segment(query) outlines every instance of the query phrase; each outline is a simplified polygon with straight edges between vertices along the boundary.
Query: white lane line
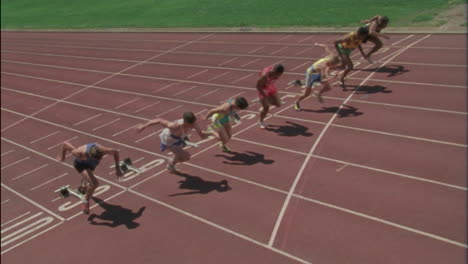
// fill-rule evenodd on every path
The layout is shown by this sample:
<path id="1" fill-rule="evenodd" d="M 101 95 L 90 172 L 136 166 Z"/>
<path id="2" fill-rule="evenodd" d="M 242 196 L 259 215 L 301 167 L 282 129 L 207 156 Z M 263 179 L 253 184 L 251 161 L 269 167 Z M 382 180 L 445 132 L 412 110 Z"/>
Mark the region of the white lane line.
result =
<path id="1" fill-rule="evenodd" d="M 312 46 L 311 48 L 303 49 L 304 50 L 297 52 L 299 53 L 294 54 L 294 56 L 301 55 L 299 54 L 305 53 L 305 52 L 310 50 L 314 48 Z M 313 59 L 312 57 L 311 59 Z"/>
<path id="2" fill-rule="evenodd" d="M 284 51 L 283 50 L 288 48 L 288 46 L 286 46 L 284 47 L 279 49 L 271 53 L 270 55 L 273 55 L 280 52 L 280 51 Z"/>
<path id="3" fill-rule="evenodd" d="M 159 101 L 158 101 L 154 103 L 139 109 L 133 112 L 133 113 L 137 113 L 142 111 L 159 103 L 161 102 Z"/>
<path id="4" fill-rule="evenodd" d="M 284 37 L 278 40 L 278 41 L 282 41 L 292 36 L 293 35 L 288 35 Z"/>
<path id="5" fill-rule="evenodd" d="M 468 245 L 463 243 L 446 238 L 426 232 L 422 231 L 409 227 L 385 220 L 380 218 L 361 213 L 341 207 L 326 203 L 310 198 L 298 195 L 295 196 L 305 200 L 331 208 L 344 212 L 361 217 L 367 219 L 371 220 L 387 225 L 407 231 L 437 240 L 463 248 L 468 248 Z"/>
<path id="6" fill-rule="evenodd" d="M 176 96 L 186 92 L 193 89 L 197 87 L 195 84 L 194 86 L 193 86 L 189 88 L 185 88 L 181 91 L 174 94 L 171 96 Z"/>
<path id="7" fill-rule="evenodd" d="M 240 66 L 240 68 L 242 68 L 246 66 L 261 60 L 261 58 L 256 58 L 258 59 L 255 59 L 245 64 Z"/>
<path id="8" fill-rule="evenodd" d="M 114 109 L 118 109 L 124 106 L 136 101 L 142 99 L 140 98 L 135 98 L 135 99 L 128 101 L 125 102 L 113 108 Z"/>
<path id="9" fill-rule="evenodd" d="M 224 73 L 217 75 L 211 78 L 206 82 L 210 83 L 209 82 L 221 77 L 231 72 L 224 72 Z"/>
<path id="10" fill-rule="evenodd" d="M 228 63 L 238 59 L 238 57 L 235 57 L 233 58 L 221 63 L 222 64 L 218 64 L 218 66 L 222 66 Z"/>
<path id="11" fill-rule="evenodd" d="M 404 38 L 391 44 L 391 46 L 397 45 L 399 43 L 410 38 L 414 36 L 415 35 L 411 35 L 407 36 Z"/>
<path id="12" fill-rule="evenodd" d="M 41 235 L 58 226 L 62 224 L 64 222 L 58 222 L 58 223 L 36 234 L 10 247 L 9 248 L 2 251 L 1 250 L 1 255 L 8 252 L 17 247 L 20 246 L 25 243 Z"/>
<path id="13" fill-rule="evenodd" d="M 51 202 L 54 202 L 63 198 L 59 197 L 57 197 L 53 199 L 52 198 Z"/>
<path id="14" fill-rule="evenodd" d="M 301 263 L 310 263 L 310 262 L 290 254 L 279 249 L 274 248 L 270 247 L 263 243 L 249 237 L 240 233 L 234 231 L 225 227 L 188 212 L 187 212 L 176 207 L 146 195 L 140 193 L 129 188 L 129 192 L 133 193 L 139 196 L 147 199 L 163 206 L 186 216 L 199 221 L 213 227 L 240 238 L 257 245 L 271 250 L 277 253 Z"/>
<path id="15" fill-rule="evenodd" d="M 25 200 L 39 208 L 44 211 L 49 213 L 51 215 L 62 221 L 64 221 L 64 218 L 50 210 L 29 198 L 16 191 L 3 183 L 1 183 L 1 186 L 5 188 L 14 193 Z"/>
<path id="16" fill-rule="evenodd" d="M 156 93 L 160 91 L 168 88 L 175 85 L 180 84 L 180 82 L 173 82 L 175 83 L 171 83 L 161 88 L 159 88 L 152 92 L 152 93 Z"/>
<path id="17" fill-rule="evenodd" d="M 55 148 L 62 144 L 63 144 L 64 141 L 68 141 L 69 142 L 79 137 L 77 136 L 75 136 L 71 138 L 60 142 L 46 149 L 49 150 Z"/>
<path id="18" fill-rule="evenodd" d="M 350 165 L 348 162 L 347 164 L 345 164 L 336 170 L 336 172 L 340 172 L 342 170 L 346 167 Z"/>
<path id="19" fill-rule="evenodd" d="M 304 63 L 299 65 L 290 70 L 291 71 L 293 71 L 307 64 L 312 63 L 310 62 L 306 62 Z"/>
<path id="20" fill-rule="evenodd" d="M 2 200 L 1 205 L 2 205 L 10 201 L 8 200 L 10 199 L 7 199 L 3 201 Z"/>
<path id="21" fill-rule="evenodd" d="M 148 135 L 135 141 L 135 143 L 137 143 L 148 138 L 153 136 L 161 132 L 163 129 L 161 129 Z"/>
<path id="22" fill-rule="evenodd" d="M 31 212 L 29 211 L 17 217 L 6 222 L 1 224 L 1 227 L 3 227 L 3 226 L 15 221 L 29 214 Z"/>
<path id="23" fill-rule="evenodd" d="M 10 163 L 10 164 L 3 167 L 0 169 L 2 170 L 6 168 L 21 162 L 30 158 L 29 156 L 27 157 L 26 157 L 13 163 Z"/>
<path id="24" fill-rule="evenodd" d="M 88 121 L 98 117 L 102 115 L 102 113 L 98 114 L 94 116 L 88 118 L 79 122 L 75 123 L 74 126 L 76 126 Z"/>
<path id="25" fill-rule="evenodd" d="M 164 112 L 157 115 L 155 116 L 158 117 L 164 115 L 177 109 L 182 107 L 184 105 L 180 105 L 178 106 L 173 108 L 169 110 Z"/>
<path id="26" fill-rule="evenodd" d="M 253 75 L 255 73 L 251 73 L 247 74 L 247 75 L 232 82 L 231 84 L 233 84 L 240 81 L 245 79 Z"/>
<path id="27" fill-rule="evenodd" d="M 69 174 L 67 173 L 69 172 L 65 173 L 64 173 L 52 179 L 41 184 L 36 186 L 36 187 L 31 188 L 30 191 L 32 191 L 45 185 L 50 183 L 51 182 L 61 178 Z"/>
<path id="28" fill-rule="evenodd" d="M 218 91 L 219 90 L 221 89 L 219 88 L 216 89 L 210 92 L 206 93 L 194 98 L 196 100 L 209 95 Z"/>
<path id="29" fill-rule="evenodd" d="M 312 155 L 325 133 L 336 118 L 343 107 L 351 98 L 355 94 L 358 89 L 355 89 L 346 99 L 340 106 L 322 130 L 308 153 L 308 155 L 305 159 L 292 185 L 284 202 L 281 210 L 279 214 L 270 238 L 268 245 L 272 246 L 276 237 L 278 230 L 290 201 L 298 183 Z M 423 40 L 431 35 L 427 35 L 417 41 L 416 41 L 404 48 L 392 54 L 393 55 L 378 68 L 370 74 L 361 82 L 359 86 L 361 86 L 374 75 L 375 72 L 384 66 L 388 63 L 393 59 L 405 51 L 410 47 Z"/>
<path id="30" fill-rule="evenodd" d="M 298 41 L 298 43 L 301 43 L 314 37 L 314 35 L 313 35 L 311 36 L 310 36 Z"/>
<path id="31" fill-rule="evenodd" d="M 396 172 L 386 170 L 367 166 L 350 162 L 326 157 L 312 154 L 312 157 L 324 160 L 332 161 L 345 164 L 348 164 L 352 166 L 370 170 L 401 177 L 418 181 L 425 182 L 438 185 L 447 187 L 464 191 L 468 191 L 467 187 L 450 184 L 438 181 L 427 179 Z"/>
<path id="32" fill-rule="evenodd" d="M 60 131 L 56 131 L 48 135 L 35 140 L 30 142 L 30 144 L 33 144 L 39 141 L 49 137 L 58 133 L 60 133 Z"/>
<path id="33" fill-rule="evenodd" d="M 266 47 L 264 46 L 257 48 L 248 52 L 248 54 L 250 54 L 260 50 Z"/>
<path id="34" fill-rule="evenodd" d="M 43 214 L 43 212 L 39 212 L 29 217 L 6 228 L 2 228 L 0 232 L 2 234 L 16 227 L 39 216 Z M 9 238 L 11 236 L 6 236 L 8 237 L 2 237 L 1 240 L 5 240 Z"/>
<path id="35" fill-rule="evenodd" d="M 16 177 L 11 179 L 13 180 L 12 181 L 16 180 L 25 176 L 36 171 L 48 166 L 48 164 L 45 164 L 32 170 Z"/>
<path id="36" fill-rule="evenodd" d="M 112 135 L 112 137 L 114 137 L 123 133 L 131 129 L 135 128 L 135 126 L 131 126 L 126 129 Z"/>
<path id="37" fill-rule="evenodd" d="M 120 118 L 118 118 L 116 119 L 111 121 L 100 126 L 93 129 L 91 130 L 94 131 L 95 131 L 104 127 L 111 124 L 116 122 L 120 120 Z"/>
<path id="38" fill-rule="evenodd" d="M 204 73 L 208 71 L 208 69 L 204 69 L 206 70 L 203 70 L 188 77 L 187 78 L 188 80 L 194 77 Z"/>
<path id="39" fill-rule="evenodd" d="M 5 154 L 6 155 L 10 153 L 15 151 L 14 150 L 10 150 L 1 154 L 2 158 Z"/>

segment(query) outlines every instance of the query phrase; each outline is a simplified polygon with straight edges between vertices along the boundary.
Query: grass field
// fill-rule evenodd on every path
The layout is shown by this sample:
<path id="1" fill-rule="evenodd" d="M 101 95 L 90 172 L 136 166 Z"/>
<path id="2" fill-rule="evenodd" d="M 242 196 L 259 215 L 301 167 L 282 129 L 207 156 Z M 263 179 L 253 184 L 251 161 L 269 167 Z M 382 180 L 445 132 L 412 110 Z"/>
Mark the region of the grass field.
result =
<path id="1" fill-rule="evenodd" d="M 463 3 L 465 0 L 395 0 L 387 1 L 365 0 L 334 0 L 330 1 L 308 0 L 289 0 L 285 1 L 273 0 L 251 0 L 247 1 L 231 0 L 138 0 L 128 1 L 106 0 L 81 0 L 77 1 L 49 0 L 34 1 L 26 0 L 1 0 L 1 29 L 14 28 L 129 28 L 133 27 L 144 28 L 178 27 L 260 27 L 309 26 L 317 27 L 324 26 L 356 26 L 361 19 L 371 17 L 376 14 L 384 14 L 391 18 L 391 26 L 408 26 L 412 23 L 430 20 L 441 10 L 456 4 Z"/>

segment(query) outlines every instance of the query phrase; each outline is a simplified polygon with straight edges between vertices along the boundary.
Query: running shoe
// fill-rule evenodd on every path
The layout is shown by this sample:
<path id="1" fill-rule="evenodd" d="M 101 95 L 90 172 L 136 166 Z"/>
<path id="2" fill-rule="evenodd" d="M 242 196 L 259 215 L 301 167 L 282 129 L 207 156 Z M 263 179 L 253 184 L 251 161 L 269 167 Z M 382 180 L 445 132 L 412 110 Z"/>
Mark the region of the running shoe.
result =
<path id="1" fill-rule="evenodd" d="M 261 129 L 266 129 L 267 125 L 263 122 L 259 122 L 259 125 Z"/>
<path id="2" fill-rule="evenodd" d="M 169 163 L 166 167 L 166 169 L 172 172 L 176 171 L 176 170 L 175 166 Z"/>
<path id="3" fill-rule="evenodd" d="M 301 86 L 302 86 L 302 84 L 301 80 L 295 80 L 290 82 L 289 81 L 288 85 Z"/>
<path id="4" fill-rule="evenodd" d="M 220 147 L 222 151 L 222 152 L 231 153 L 231 149 L 230 149 L 225 145 L 221 143 L 220 146 Z"/>
<path id="5" fill-rule="evenodd" d="M 300 107 L 299 103 L 296 103 L 294 104 L 294 108 L 297 112 L 298 111 L 302 110 Z"/>
<path id="6" fill-rule="evenodd" d="M 84 202 L 82 205 L 82 210 L 84 214 L 89 214 L 90 212 L 89 202 Z"/>

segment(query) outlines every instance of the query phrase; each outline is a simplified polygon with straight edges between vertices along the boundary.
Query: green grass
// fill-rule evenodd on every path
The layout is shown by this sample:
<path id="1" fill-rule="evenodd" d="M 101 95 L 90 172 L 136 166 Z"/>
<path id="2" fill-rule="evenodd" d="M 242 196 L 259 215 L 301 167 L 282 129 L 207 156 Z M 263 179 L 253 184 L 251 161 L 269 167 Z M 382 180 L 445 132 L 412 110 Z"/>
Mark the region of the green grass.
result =
<path id="1" fill-rule="evenodd" d="M 376 14 L 382 14 L 391 17 L 390 26 L 402 26 L 410 24 L 413 20 L 424 21 L 431 18 L 424 14 L 424 10 L 436 11 L 454 4 L 463 3 L 465 0 L 396 0 L 386 1 L 364 0 L 282 0 L 137 0 L 76 0 L 72 1 L 60 0 L 1 0 L 1 28 L 121 28 L 136 27 L 143 28 L 166 27 L 277 27 L 290 26 L 356 26 L 361 19 L 372 17 Z"/>

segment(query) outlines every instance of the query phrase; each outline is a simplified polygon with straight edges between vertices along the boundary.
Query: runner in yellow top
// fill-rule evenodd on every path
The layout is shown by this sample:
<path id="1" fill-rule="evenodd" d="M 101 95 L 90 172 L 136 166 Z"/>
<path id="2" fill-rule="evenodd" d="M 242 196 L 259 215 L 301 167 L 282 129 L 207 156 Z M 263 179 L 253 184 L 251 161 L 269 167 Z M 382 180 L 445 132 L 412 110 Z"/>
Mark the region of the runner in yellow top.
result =
<path id="1" fill-rule="evenodd" d="M 323 47 L 327 54 L 327 56 L 316 61 L 312 66 L 307 69 L 305 83 L 306 84 L 301 87 L 305 88 L 304 93 L 296 101 L 294 105 L 295 110 L 300 111 L 301 109 L 299 103 L 306 98 L 311 94 L 312 88 L 315 84 L 321 83 L 323 87 L 318 93 L 314 91 L 314 95 L 317 97 L 320 102 L 323 102 L 322 93 L 331 89 L 329 82 L 334 76 L 329 76 L 329 70 L 336 67 L 340 64 L 340 57 L 333 53 L 327 46 L 323 44 L 315 43 L 315 46 Z M 302 82 L 299 80 L 293 81 L 294 85 L 302 85 Z"/>
<path id="2" fill-rule="evenodd" d="M 340 85 L 345 91 L 344 79 L 348 73 L 352 70 L 354 66 L 349 56 L 353 50 L 357 47 L 360 51 L 362 55 L 365 59 L 369 58 L 365 55 L 361 46 L 361 43 L 368 38 L 369 34 L 369 29 L 366 27 L 360 27 L 357 32 L 352 32 L 339 39 L 334 42 L 336 50 L 337 50 L 338 54 L 341 58 L 345 67 L 344 71 L 340 74 Z"/>

